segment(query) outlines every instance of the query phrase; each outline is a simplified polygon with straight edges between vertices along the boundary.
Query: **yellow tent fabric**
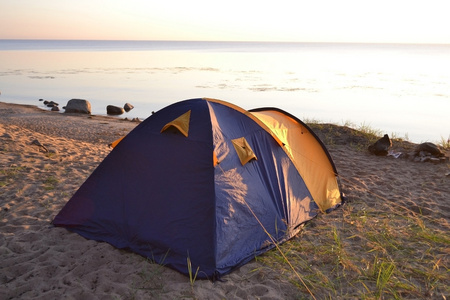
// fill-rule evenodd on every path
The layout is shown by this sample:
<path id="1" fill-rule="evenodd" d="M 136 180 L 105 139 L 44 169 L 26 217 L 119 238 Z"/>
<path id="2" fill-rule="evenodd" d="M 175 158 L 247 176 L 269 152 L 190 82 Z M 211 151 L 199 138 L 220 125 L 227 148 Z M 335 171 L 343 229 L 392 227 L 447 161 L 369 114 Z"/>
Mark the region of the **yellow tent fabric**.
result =
<path id="1" fill-rule="evenodd" d="M 293 118 L 276 110 L 264 110 L 251 113 L 255 116 L 274 132 L 275 135 L 283 142 L 285 151 L 290 156 L 298 170 L 315 201 L 323 212 L 330 208 L 341 202 L 340 192 L 335 172 L 329 158 L 316 138 L 305 126 Z"/>
<path id="2" fill-rule="evenodd" d="M 244 165 L 250 161 L 250 160 L 254 159 L 256 160 L 257 158 L 247 141 L 244 137 L 239 138 L 231 140 L 236 151 L 239 157 L 241 164 Z"/>
<path id="3" fill-rule="evenodd" d="M 161 132 L 163 132 L 168 129 L 168 128 L 173 127 L 177 129 L 186 137 L 188 137 L 189 128 L 189 124 L 191 112 L 191 110 L 189 110 L 189 111 L 172 121 L 168 123 L 162 128 Z"/>
<path id="4" fill-rule="evenodd" d="M 202 98 L 207 101 L 212 102 L 220 103 L 236 110 L 240 112 L 253 120 L 258 124 L 267 132 L 271 135 L 280 146 L 282 146 L 282 142 L 278 138 L 267 126 L 251 113 L 245 110 L 240 107 L 230 103 L 221 100 L 209 98 Z"/>
<path id="5" fill-rule="evenodd" d="M 126 137 L 124 136 L 116 140 L 110 144 L 108 145 L 112 148 L 114 148 Z"/>

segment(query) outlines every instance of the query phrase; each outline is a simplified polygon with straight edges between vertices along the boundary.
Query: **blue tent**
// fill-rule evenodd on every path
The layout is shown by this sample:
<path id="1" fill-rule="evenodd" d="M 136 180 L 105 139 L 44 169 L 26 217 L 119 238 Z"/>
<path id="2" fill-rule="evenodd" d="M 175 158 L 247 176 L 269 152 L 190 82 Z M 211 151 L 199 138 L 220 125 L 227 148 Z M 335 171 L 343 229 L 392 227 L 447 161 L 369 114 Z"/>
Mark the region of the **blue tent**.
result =
<path id="1" fill-rule="evenodd" d="M 341 202 L 336 169 L 325 147 L 307 126 L 293 116 L 278 109 L 261 109 L 250 112 L 226 102 L 212 99 L 191 99 L 172 104 L 152 115 L 130 132 L 111 152 L 84 183 L 54 219 L 53 224 L 64 227 L 89 239 L 107 242 L 118 248 L 128 249 L 188 275 L 187 258 L 191 261 L 193 270 L 199 269 L 198 278 L 216 279 L 251 260 L 256 256 L 291 238 L 300 230 L 299 226 L 317 215 L 318 211 L 332 208 Z"/>

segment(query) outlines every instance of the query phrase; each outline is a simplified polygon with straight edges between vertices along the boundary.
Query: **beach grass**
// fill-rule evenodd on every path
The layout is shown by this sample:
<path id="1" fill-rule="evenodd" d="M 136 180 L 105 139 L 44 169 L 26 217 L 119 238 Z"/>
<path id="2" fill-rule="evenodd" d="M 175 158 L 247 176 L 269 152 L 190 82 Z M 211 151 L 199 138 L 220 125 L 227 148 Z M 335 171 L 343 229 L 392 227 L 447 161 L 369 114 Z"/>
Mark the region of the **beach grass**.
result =
<path id="1" fill-rule="evenodd" d="M 189 278 L 190 285 L 192 290 L 193 290 L 195 282 L 196 281 L 199 270 L 199 266 L 197 266 L 197 268 L 194 273 L 194 269 L 192 268 L 192 264 L 189 254 L 187 257 L 187 263 Z"/>
<path id="2" fill-rule="evenodd" d="M 442 218 L 434 218 L 430 213 L 415 206 L 409 207 L 369 189 L 365 186 L 357 187 L 364 194 L 364 198 L 373 198 L 373 202 L 364 202 L 358 197 L 353 197 L 338 209 L 329 214 L 322 214 L 306 224 L 301 233 L 291 240 L 257 258 L 259 263 L 292 283 L 299 291 L 300 298 L 309 292 L 295 276 L 299 273 L 315 299 L 344 299 L 357 297 L 359 299 L 445 299 L 450 293 L 449 257 L 450 239 L 448 221 Z M 368 146 L 382 136 L 381 132 L 363 124 L 358 127 L 348 122 L 341 126 L 329 125 L 313 121 L 309 126 L 318 133 L 327 146 L 332 149 L 341 144 L 346 143 L 359 152 L 366 151 Z M 412 149 L 415 145 L 404 139 L 391 134 L 393 143 L 407 149 Z M 344 179 L 344 188 L 360 184 L 356 181 Z M 296 266 L 294 271 L 281 260 L 280 250 L 292 266 Z M 450 146 L 444 141 L 437 145 L 446 150 Z M 433 183 L 424 180 L 423 184 L 427 186 Z"/>
<path id="3" fill-rule="evenodd" d="M 450 138 L 446 139 L 443 137 L 441 137 L 441 139 L 438 144 L 441 147 L 447 150 L 450 149 Z"/>
<path id="4" fill-rule="evenodd" d="M 44 189 L 47 190 L 54 190 L 59 182 L 58 178 L 56 176 L 50 175 L 44 181 Z"/>
<path id="5" fill-rule="evenodd" d="M 21 176 L 26 171 L 26 167 L 22 166 L 11 165 L 9 166 L 5 166 L 0 168 L 0 187 L 5 187 L 9 185 L 14 184 L 15 180 Z"/>
<path id="6" fill-rule="evenodd" d="M 361 137 L 366 139 L 364 146 L 367 146 L 383 136 L 385 134 L 379 129 L 375 128 L 369 124 L 364 122 L 359 125 L 349 120 L 344 121 L 340 124 L 335 124 L 333 123 L 327 124 L 317 119 L 305 119 L 305 123 L 312 129 L 322 131 L 329 125 L 336 125 L 332 127 L 335 129 L 342 128 L 349 128 L 351 134 L 357 137 Z M 341 135 L 342 135 L 341 130 L 331 130 L 327 134 L 320 137 L 328 146 L 332 146 L 336 143 L 333 141 Z M 406 133 L 402 136 L 395 132 L 391 132 L 389 135 L 390 139 L 395 142 L 412 144 L 410 139 L 408 133 Z M 448 138 L 440 137 L 442 139 L 432 142 L 444 150 L 450 150 L 450 137 Z"/>
<path id="7" fill-rule="evenodd" d="M 418 213 L 393 209 L 390 203 L 383 203 L 377 207 L 369 207 L 363 203 L 356 201 L 345 204 L 339 209 L 328 215 L 320 215 L 305 226 L 301 234 L 292 240 L 280 246 L 281 250 L 303 279 L 316 299 L 330 299 L 352 297 L 355 289 L 359 290 L 357 297 L 361 299 L 413 299 L 440 298 L 450 294 L 449 279 L 448 252 L 450 245 L 450 232 L 439 229 L 448 225 L 442 220 L 431 219 Z M 283 263 L 277 250 L 272 250 L 257 259 L 260 263 L 289 280 L 304 294 L 308 291 L 299 283 L 288 265 Z M 351 290 L 351 294 L 346 293 Z"/>

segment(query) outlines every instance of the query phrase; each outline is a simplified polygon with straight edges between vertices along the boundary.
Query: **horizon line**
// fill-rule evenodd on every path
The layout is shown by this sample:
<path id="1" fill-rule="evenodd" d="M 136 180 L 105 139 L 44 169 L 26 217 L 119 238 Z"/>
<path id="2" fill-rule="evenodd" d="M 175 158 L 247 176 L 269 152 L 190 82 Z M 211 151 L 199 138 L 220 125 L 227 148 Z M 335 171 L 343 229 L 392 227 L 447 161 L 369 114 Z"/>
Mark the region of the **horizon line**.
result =
<path id="1" fill-rule="evenodd" d="M 450 43 L 424 42 L 366 42 L 358 41 L 360 42 L 352 41 L 288 41 L 266 40 L 180 40 L 176 39 L 172 40 L 168 39 L 74 39 L 58 38 L 54 39 L 42 38 L 0 38 L 0 41 L 94 41 L 117 42 L 196 42 L 225 43 L 268 43 L 291 44 L 353 44 L 396 45 L 450 45 Z"/>

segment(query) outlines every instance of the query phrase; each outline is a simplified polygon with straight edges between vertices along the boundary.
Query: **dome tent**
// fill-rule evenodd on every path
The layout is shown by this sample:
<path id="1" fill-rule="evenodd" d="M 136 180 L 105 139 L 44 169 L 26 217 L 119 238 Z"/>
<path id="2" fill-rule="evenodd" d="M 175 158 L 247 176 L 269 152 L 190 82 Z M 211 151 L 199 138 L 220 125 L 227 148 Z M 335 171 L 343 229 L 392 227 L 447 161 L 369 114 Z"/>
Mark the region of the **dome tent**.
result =
<path id="1" fill-rule="evenodd" d="M 124 248 L 153 259 L 184 274 L 188 274 L 187 257 L 195 270 L 199 268 L 198 278 L 216 279 L 251 260 L 256 256 L 293 237 L 300 229 L 300 225 L 316 216 L 320 210 L 326 211 L 341 203 L 336 169 L 324 145 L 304 123 L 282 110 L 270 108 L 247 111 L 224 101 L 203 98 L 181 101 L 168 106 L 149 117 L 123 138 L 78 190 L 53 220 L 54 226 L 62 226 L 89 239 L 107 242 L 118 248 Z"/>

